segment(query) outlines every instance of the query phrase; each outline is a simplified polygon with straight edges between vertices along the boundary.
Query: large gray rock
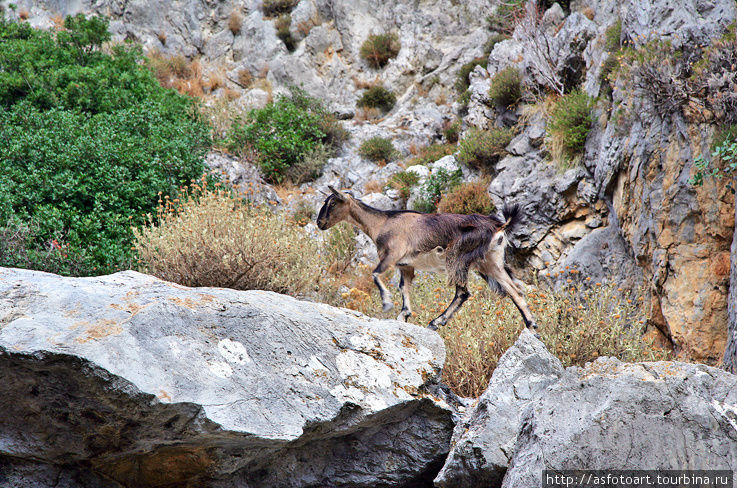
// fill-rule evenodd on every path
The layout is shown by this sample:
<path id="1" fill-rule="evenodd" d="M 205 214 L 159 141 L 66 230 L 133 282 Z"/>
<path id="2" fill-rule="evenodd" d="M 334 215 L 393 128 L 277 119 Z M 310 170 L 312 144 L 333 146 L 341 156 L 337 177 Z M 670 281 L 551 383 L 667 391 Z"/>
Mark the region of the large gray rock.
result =
<path id="1" fill-rule="evenodd" d="M 21 480 L 25 473 L 39 472 L 37 486 L 46 486 L 41 475 L 76 480 L 80 488 L 117 486 L 105 478 L 129 487 L 165 486 L 400 486 L 431 481 L 447 454 L 453 424 L 451 407 L 433 394 L 444 359 L 443 342 L 437 334 L 409 324 L 371 319 L 351 311 L 301 301 L 269 292 L 183 287 L 134 272 L 91 278 L 65 278 L 45 273 L 13 269 L 0 269 L 0 419 L 0 479 Z"/>
<path id="2" fill-rule="evenodd" d="M 460 487 L 465 488 L 499 486 L 506 471 L 519 430 L 520 417 L 526 406 L 550 385 L 556 382 L 563 373 L 563 367 L 558 359 L 551 355 L 533 333 L 525 329 L 516 342 L 500 359 L 487 389 L 461 422 L 457 424 L 453 435 L 451 451 L 441 471 L 435 481 L 436 486 L 443 488 Z"/>
<path id="3" fill-rule="evenodd" d="M 737 204 L 735 207 L 735 230 L 731 247 L 731 254 L 730 275 L 728 303 L 728 322 L 727 326 L 728 330 L 727 345 L 725 350 L 723 363 L 726 369 L 731 372 L 737 374 Z"/>
<path id="4" fill-rule="evenodd" d="M 737 376 L 703 365 L 674 362 L 624 363 L 612 358 L 601 358 L 581 369 L 569 368 L 558 383 L 550 387 L 530 405 L 524 415 L 511 463 L 502 487 L 539 486 L 542 470 L 591 469 L 734 469 L 737 464 Z"/>

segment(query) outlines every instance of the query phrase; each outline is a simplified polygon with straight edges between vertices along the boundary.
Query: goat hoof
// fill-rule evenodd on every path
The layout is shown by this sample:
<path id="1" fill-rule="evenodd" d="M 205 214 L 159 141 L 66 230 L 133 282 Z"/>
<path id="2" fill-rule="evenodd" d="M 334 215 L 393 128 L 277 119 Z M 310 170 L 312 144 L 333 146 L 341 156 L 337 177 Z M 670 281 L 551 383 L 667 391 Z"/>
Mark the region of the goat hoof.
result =
<path id="1" fill-rule="evenodd" d="M 436 331 L 438 330 L 438 326 L 439 324 L 435 321 L 434 320 L 430 322 L 427 328 L 431 330 Z"/>
<path id="2" fill-rule="evenodd" d="M 411 317 L 411 311 L 408 311 L 404 310 L 398 315 L 397 320 L 402 321 L 408 322 L 410 317 Z"/>
<path id="3" fill-rule="evenodd" d="M 387 312 L 393 309 L 394 305 L 392 303 L 388 302 L 383 304 L 383 311 L 386 312 Z"/>

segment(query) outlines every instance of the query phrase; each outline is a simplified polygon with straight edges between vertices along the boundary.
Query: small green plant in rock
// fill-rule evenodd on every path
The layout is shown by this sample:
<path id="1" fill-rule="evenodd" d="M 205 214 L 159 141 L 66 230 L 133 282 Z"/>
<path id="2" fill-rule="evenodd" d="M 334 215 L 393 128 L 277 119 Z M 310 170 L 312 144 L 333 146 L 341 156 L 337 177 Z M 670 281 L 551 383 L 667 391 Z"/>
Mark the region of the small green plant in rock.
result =
<path id="1" fill-rule="evenodd" d="M 418 174 L 412 171 L 404 171 L 399 173 L 394 174 L 389 181 L 388 186 L 399 191 L 401 196 L 405 199 L 409 197 L 412 188 L 419 182 L 419 178 Z"/>
<path id="2" fill-rule="evenodd" d="M 589 132 L 593 122 L 592 108 L 593 100 L 582 90 L 578 89 L 558 99 L 551 112 L 548 128 L 554 143 L 561 146 L 565 156 L 574 157 L 582 152 Z"/>
<path id="3" fill-rule="evenodd" d="M 511 142 L 512 136 L 511 130 L 507 128 L 494 128 L 490 130 L 482 130 L 474 128 L 468 132 L 464 138 L 459 144 L 459 153 L 458 158 L 460 162 L 485 172 L 490 172 L 501 157 L 506 154 L 506 146 Z"/>
<path id="4" fill-rule="evenodd" d="M 296 48 L 297 41 L 293 36 L 290 29 L 292 19 L 290 13 L 286 13 L 279 16 L 275 23 L 275 26 L 277 30 L 277 35 L 282 41 L 289 52 L 293 52 Z"/>
<path id="5" fill-rule="evenodd" d="M 394 106 L 396 102 L 396 97 L 392 92 L 380 85 L 376 85 L 367 89 L 357 103 L 357 107 L 368 108 L 376 108 L 385 113 L 389 112 Z"/>
<path id="6" fill-rule="evenodd" d="M 608 27 L 605 32 L 605 48 L 608 52 L 613 53 L 618 51 L 621 47 L 622 20 L 618 19 L 615 23 Z"/>
<path id="7" fill-rule="evenodd" d="M 385 33 L 383 34 L 376 34 L 370 35 L 362 45 L 360 49 L 360 56 L 373 68 L 381 68 L 387 64 L 389 60 L 397 56 L 401 48 L 401 44 L 397 35 L 392 33 Z"/>
<path id="8" fill-rule="evenodd" d="M 389 139 L 380 137 L 373 137 L 364 141 L 359 148 L 359 154 L 363 157 L 372 161 L 380 163 L 385 163 L 390 161 L 396 157 L 397 152 L 393 144 Z"/>
<path id="9" fill-rule="evenodd" d="M 446 127 L 443 130 L 443 134 L 446 140 L 450 144 L 455 144 L 458 142 L 462 126 L 461 120 L 456 120 L 451 123 L 447 123 Z"/>
<path id="10" fill-rule="evenodd" d="M 454 86 L 458 93 L 462 93 L 468 89 L 470 85 L 469 75 L 478 66 L 487 67 L 487 58 L 476 58 L 465 64 L 459 69 Z"/>
<path id="11" fill-rule="evenodd" d="M 432 172 L 420 189 L 420 197 L 415 203 L 415 209 L 424 212 L 434 212 L 444 193 L 450 191 L 461 183 L 462 173 L 460 169 L 453 171 L 449 171 L 443 168 L 438 168 Z"/>
<path id="12" fill-rule="evenodd" d="M 715 138 L 712 153 L 710 159 L 700 156 L 695 159 L 694 164 L 697 170 L 693 177 L 689 181 L 689 183 L 696 186 L 702 186 L 706 178 L 715 178 L 719 180 L 724 178 L 728 179 L 726 186 L 732 193 L 735 193 L 735 188 L 732 180 L 737 174 L 737 125 L 733 125 L 720 132 Z"/>
<path id="13" fill-rule="evenodd" d="M 496 105 L 505 106 L 509 106 L 515 104 L 521 98 L 522 94 L 521 76 L 518 69 L 512 66 L 508 66 L 495 74 L 491 81 L 489 92 L 489 97 Z"/>
<path id="14" fill-rule="evenodd" d="M 493 50 L 496 44 L 505 40 L 509 39 L 509 37 L 503 34 L 495 34 L 490 37 L 484 45 L 484 57 L 488 59 L 489 56 Z"/>

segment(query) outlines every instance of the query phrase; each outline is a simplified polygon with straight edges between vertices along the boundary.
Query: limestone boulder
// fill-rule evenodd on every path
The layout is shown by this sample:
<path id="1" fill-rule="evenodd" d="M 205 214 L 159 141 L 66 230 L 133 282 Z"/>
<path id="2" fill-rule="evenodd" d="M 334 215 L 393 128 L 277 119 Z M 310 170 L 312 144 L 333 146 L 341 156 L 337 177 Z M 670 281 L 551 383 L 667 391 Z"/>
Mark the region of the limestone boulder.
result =
<path id="1" fill-rule="evenodd" d="M 402 486 L 427 482 L 435 476 L 448 452 L 454 413 L 438 382 L 445 355 L 441 338 L 434 332 L 401 322 L 370 319 L 355 312 L 307 302 L 269 292 L 183 287 L 131 271 L 93 278 L 66 278 L 37 271 L 0 269 L 0 374 L 0 480 L 30 479 L 28 486 L 54 486 L 45 479 L 62 479 L 69 487 L 238 486 Z"/>

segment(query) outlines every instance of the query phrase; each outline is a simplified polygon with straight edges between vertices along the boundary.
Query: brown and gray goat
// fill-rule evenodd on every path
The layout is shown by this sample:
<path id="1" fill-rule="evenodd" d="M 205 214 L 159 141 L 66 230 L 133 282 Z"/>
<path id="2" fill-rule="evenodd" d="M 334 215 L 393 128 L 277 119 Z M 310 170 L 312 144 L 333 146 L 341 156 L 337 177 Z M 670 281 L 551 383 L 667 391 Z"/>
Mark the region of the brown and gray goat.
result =
<path id="1" fill-rule="evenodd" d="M 430 322 L 429 327 L 434 330 L 443 325 L 457 312 L 470 295 L 467 286 L 469 270 L 476 270 L 494 292 L 510 297 L 520 312 L 527 327 L 537 328 L 520 288 L 505 263 L 505 250 L 508 244 L 505 232 L 517 222 L 519 215 L 519 207 L 505 207 L 503 211 L 504 221 L 493 215 L 428 214 L 412 211 L 386 211 L 373 208 L 348 194 L 329 187 L 332 193 L 328 195 L 317 217 L 318 229 L 326 230 L 343 220 L 359 228 L 369 236 L 376 245 L 380 261 L 373 272 L 373 279 L 380 293 L 384 311 L 389 311 L 393 306 L 390 295 L 380 277 L 381 273 L 395 266 L 401 271 L 400 287 L 403 303 L 398 319 L 407 321 L 412 314 L 409 293 L 415 270 L 422 270 L 448 273 L 450 283 L 456 286 L 454 299 L 442 314 Z"/>

